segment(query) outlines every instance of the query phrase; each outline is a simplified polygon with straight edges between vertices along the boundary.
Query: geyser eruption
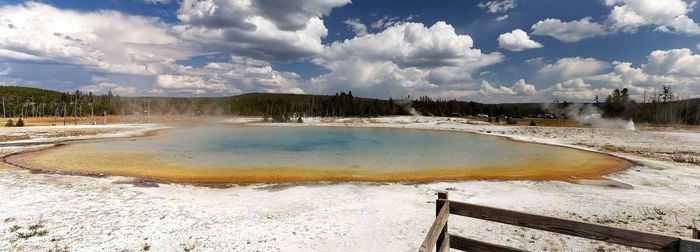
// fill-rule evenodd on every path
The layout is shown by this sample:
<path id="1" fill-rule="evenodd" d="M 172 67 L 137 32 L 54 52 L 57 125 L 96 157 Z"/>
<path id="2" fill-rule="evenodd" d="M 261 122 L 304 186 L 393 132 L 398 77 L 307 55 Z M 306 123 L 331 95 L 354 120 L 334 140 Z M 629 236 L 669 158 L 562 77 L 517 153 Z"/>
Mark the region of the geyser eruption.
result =
<path id="1" fill-rule="evenodd" d="M 597 128 L 619 128 L 629 130 L 636 130 L 634 122 L 631 120 L 627 121 L 619 118 L 602 118 L 602 112 L 597 107 L 590 105 L 575 104 L 562 109 L 548 107 L 549 110 L 555 113 L 561 113 L 567 115 L 567 117 L 580 123 L 587 124 Z"/>
<path id="2" fill-rule="evenodd" d="M 635 125 L 633 121 L 633 120 L 630 119 L 627 124 L 626 123 L 625 129 L 630 130 L 636 130 Z"/>

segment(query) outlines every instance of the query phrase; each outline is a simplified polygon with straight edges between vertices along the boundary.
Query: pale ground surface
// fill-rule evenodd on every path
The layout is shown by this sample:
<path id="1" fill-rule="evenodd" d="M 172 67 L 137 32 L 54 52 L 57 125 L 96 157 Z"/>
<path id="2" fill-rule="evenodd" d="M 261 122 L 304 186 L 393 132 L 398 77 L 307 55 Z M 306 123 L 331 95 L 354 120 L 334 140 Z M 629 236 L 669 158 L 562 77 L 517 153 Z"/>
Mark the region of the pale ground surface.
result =
<path id="1" fill-rule="evenodd" d="M 451 199 L 640 230 L 689 237 L 689 227 L 700 225 L 700 167 L 697 162 L 700 150 L 700 132 L 636 132 L 612 129 L 597 129 L 497 126 L 457 119 L 420 117 L 393 117 L 375 119 L 329 119 L 306 118 L 304 125 L 413 128 L 458 130 L 508 136 L 519 140 L 571 146 L 610 153 L 636 161 L 640 166 L 606 177 L 632 186 L 622 188 L 572 184 L 563 182 L 505 181 L 475 181 L 404 184 L 351 183 L 291 185 L 250 185 L 221 189 L 162 183 L 157 187 L 146 187 L 150 183 L 131 183 L 133 179 L 121 177 L 92 177 L 40 174 L 0 165 L 0 251 L 68 250 L 73 251 L 140 251 L 147 247 L 152 251 L 416 251 L 434 218 L 434 190 L 449 190 Z M 450 232 L 535 251 L 590 251 L 604 246 L 605 250 L 629 250 L 629 248 L 514 227 L 453 216 L 450 220 Z M 11 129 L 0 128 L 0 136 L 29 134 L 31 141 L 44 142 L 52 137 L 87 138 L 75 126 Z M 86 133 L 112 137 L 139 134 L 162 125 L 115 125 L 103 132 L 104 126 L 83 126 Z M 68 130 L 79 132 L 68 136 L 50 132 L 63 132 Z M 252 119 L 232 119 L 228 122 L 242 123 Z M 2 147 L 6 153 L 23 147 Z"/>

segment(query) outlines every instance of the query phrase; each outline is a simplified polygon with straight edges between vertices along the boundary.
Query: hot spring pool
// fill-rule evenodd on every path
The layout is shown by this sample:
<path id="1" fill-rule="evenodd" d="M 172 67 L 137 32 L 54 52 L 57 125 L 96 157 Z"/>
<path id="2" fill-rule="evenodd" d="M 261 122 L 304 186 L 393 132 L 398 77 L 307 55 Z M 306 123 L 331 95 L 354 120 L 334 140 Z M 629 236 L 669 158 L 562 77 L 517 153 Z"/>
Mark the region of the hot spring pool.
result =
<path id="1" fill-rule="evenodd" d="M 176 128 L 162 131 L 156 136 L 115 140 L 80 142 L 38 152 L 13 156 L 10 161 L 25 167 L 68 173 L 121 175 L 157 180 L 191 183 L 247 183 L 270 182 L 347 181 L 382 181 L 387 182 L 479 179 L 548 179 L 570 181 L 580 179 L 599 179 L 601 175 L 628 168 L 631 164 L 625 160 L 606 155 L 561 147 L 512 141 L 508 139 L 467 133 L 423 130 L 368 128 L 280 127 L 247 127 L 220 125 Z"/>

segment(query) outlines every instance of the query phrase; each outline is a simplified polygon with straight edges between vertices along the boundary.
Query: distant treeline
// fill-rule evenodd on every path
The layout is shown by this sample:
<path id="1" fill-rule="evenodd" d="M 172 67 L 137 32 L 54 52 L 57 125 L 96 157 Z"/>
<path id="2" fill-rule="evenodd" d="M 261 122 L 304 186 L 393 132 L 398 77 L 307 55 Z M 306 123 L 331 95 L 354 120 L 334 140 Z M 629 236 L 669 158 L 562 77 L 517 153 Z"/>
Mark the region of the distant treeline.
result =
<path id="1" fill-rule="evenodd" d="M 642 103 L 639 103 L 634 100 L 629 98 L 628 89 L 615 89 L 606 99 L 606 103 L 599 103 L 596 96 L 594 105 L 602 109 L 606 117 L 620 117 L 626 119 L 632 119 L 637 122 L 642 122 L 658 124 L 687 124 L 696 125 L 700 124 L 700 98 L 691 99 L 687 98 L 683 99 L 678 95 L 672 92 L 670 85 L 664 85 L 660 91 L 644 95 Z"/>
<path id="2" fill-rule="evenodd" d="M 411 106 L 419 113 L 423 115 L 442 116 L 462 116 L 483 114 L 493 116 L 525 117 L 531 115 L 550 113 L 542 103 L 524 103 L 502 104 L 484 104 L 471 101 L 443 100 L 434 100 L 427 96 L 422 96 L 415 100 L 411 100 Z"/>
<path id="3" fill-rule="evenodd" d="M 571 103 L 564 102 L 546 103 L 490 104 L 452 100 L 435 100 L 425 96 L 413 100 L 409 97 L 394 99 L 375 99 L 356 97 L 350 92 L 342 92 L 330 95 L 279 94 L 255 93 L 224 97 L 120 97 L 110 93 L 97 95 L 78 91 L 70 93 L 25 87 L 0 86 L 1 111 L 3 118 L 51 116 L 61 117 L 76 116 L 127 115 L 225 115 L 262 116 L 277 120 L 290 120 L 300 116 L 331 117 L 374 117 L 378 116 L 418 114 L 436 116 L 462 116 L 484 114 L 492 116 L 499 115 L 519 118 L 533 115 L 551 113 L 562 113 Z M 668 123 L 699 124 L 700 98 L 680 100 L 671 92 L 670 87 L 664 87 L 663 91 L 656 94 L 650 94 L 641 104 L 630 99 L 626 89 L 613 91 L 604 102 L 597 101 L 586 105 L 598 107 L 606 117 L 618 117 L 643 122 L 664 124 Z"/>
<path id="4" fill-rule="evenodd" d="M 86 116 L 109 114 L 114 115 L 235 115 L 252 116 L 287 117 L 305 116 L 335 117 L 361 116 L 370 117 L 390 115 L 405 115 L 409 114 L 407 103 L 402 101 L 362 98 L 353 96 L 351 92 L 343 92 L 332 95 L 309 95 L 254 93 L 225 97 L 124 97 L 116 96 L 111 93 L 97 95 L 78 91 L 71 93 L 25 87 L 7 86 L 0 86 L 0 112 L 3 117 Z"/>

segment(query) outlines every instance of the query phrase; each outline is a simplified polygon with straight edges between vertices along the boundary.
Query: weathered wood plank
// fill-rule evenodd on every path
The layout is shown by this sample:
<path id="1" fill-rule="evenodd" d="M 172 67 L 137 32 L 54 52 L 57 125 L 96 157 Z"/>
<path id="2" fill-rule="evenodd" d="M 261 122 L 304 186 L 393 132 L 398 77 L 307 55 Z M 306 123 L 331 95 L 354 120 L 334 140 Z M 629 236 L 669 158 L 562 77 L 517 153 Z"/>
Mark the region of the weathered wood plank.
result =
<path id="1" fill-rule="evenodd" d="M 700 240 L 692 239 L 684 239 L 682 237 L 680 243 L 678 252 L 700 252 Z"/>
<path id="2" fill-rule="evenodd" d="M 445 238 L 442 244 L 438 249 L 438 252 L 448 252 L 450 249 L 450 237 L 446 233 Z"/>
<path id="3" fill-rule="evenodd" d="M 449 196 L 447 191 L 438 191 L 437 194 L 438 196 L 438 201 L 436 201 L 436 217 L 439 216 L 440 211 L 443 209 L 443 204 L 444 206 L 445 202 L 439 200 L 449 200 L 448 196 Z M 441 248 L 446 241 L 445 241 L 448 230 L 448 224 L 446 221 L 445 224 L 440 233 L 437 239 L 436 243 L 436 247 Z M 449 212 L 448 210 L 448 214 L 449 216 Z"/>
<path id="4" fill-rule="evenodd" d="M 432 225 L 428 232 L 424 241 L 419 249 L 419 252 L 428 252 L 432 251 L 435 247 L 439 237 L 442 233 L 441 231 L 446 223 L 449 216 L 449 203 L 444 203 L 442 208 Z M 442 247 L 441 243 L 438 247 Z"/>
<path id="5" fill-rule="evenodd" d="M 523 250 L 500 245 L 483 242 L 476 240 L 463 237 L 452 234 L 449 234 L 450 240 L 450 247 L 456 249 L 464 251 L 469 251 L 500 252 L 502 251 L 507 252 L 521 252 L 527 250 Z"/>
<path id="6" fill-rule="evenodd" d="M 596 224 L 581 222 L 514 211 L 460 202 L 440 200 L 450 203 L 450 213 L 458 215 L 525 227 L 558 233 L 624 245 L 660 251 L 678 251 L 679 247 L 680 239 L 676 237 L 668 236 L 625 229 Z M 450 241 L 454 242 L 454 238 Z"/>

